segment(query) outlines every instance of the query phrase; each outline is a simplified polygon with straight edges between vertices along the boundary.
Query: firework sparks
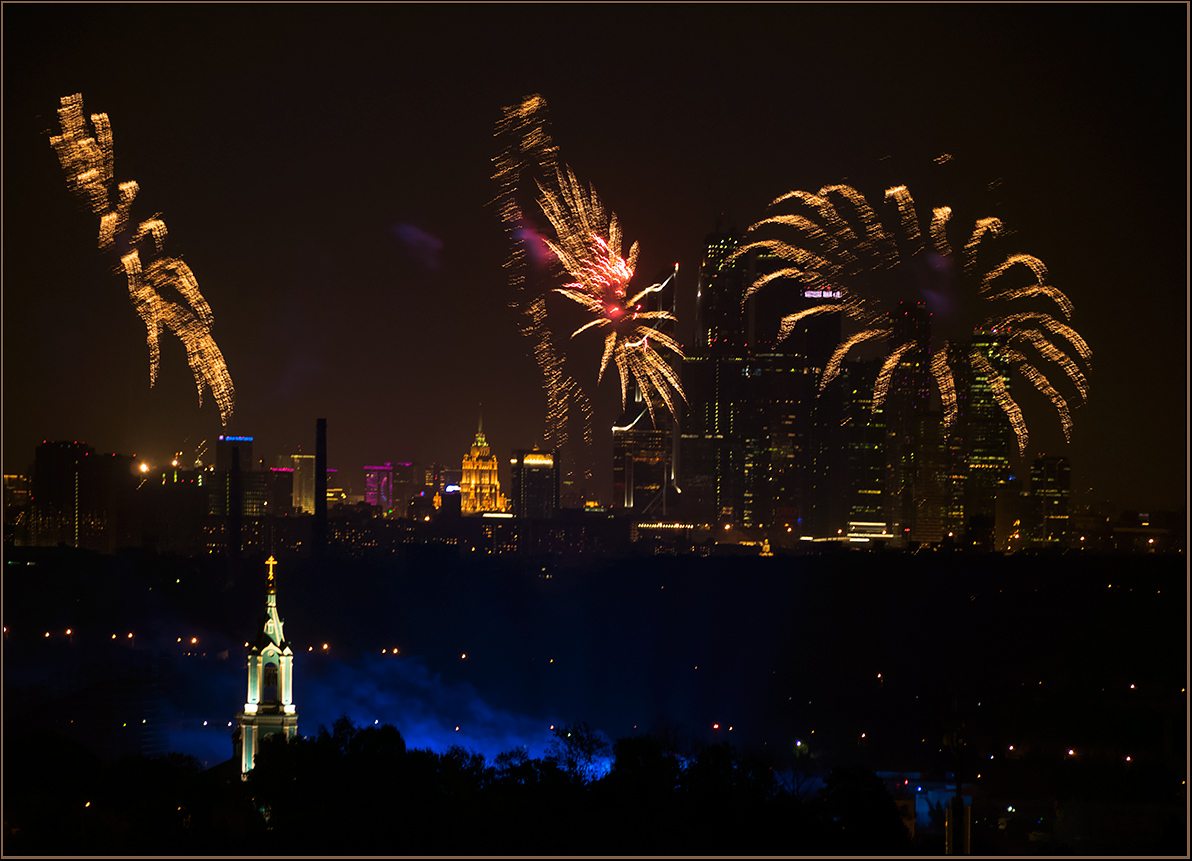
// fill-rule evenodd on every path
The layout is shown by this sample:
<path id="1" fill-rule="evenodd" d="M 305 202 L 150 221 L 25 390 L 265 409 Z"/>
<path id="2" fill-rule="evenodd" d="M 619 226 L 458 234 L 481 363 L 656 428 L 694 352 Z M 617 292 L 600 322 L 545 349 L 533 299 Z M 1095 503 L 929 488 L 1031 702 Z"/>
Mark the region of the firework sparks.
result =
<path id="1" fill-rule="evenodd" d="M 620 378 L 623 408 L 626 403 L 630 379 L 636 382 L 653 420 L 655 408 L 663 404 L 674 416 L 676 409 L 672 391 L 684 396 L 679 379 L 664 356 L 653 347 L 655 343 L 682 357 L 680 345 L 668 334 L 656 328 L 658 323 L 675 319 L 668 311 L 642 309 L 647 295 L 661 291 L 672 276 L 628 296 L 639 247 L 634 242 L 625 258 L 621 252 L 621 232 L 615 214 L 607 213 L 592 188 L 584 189 L 571 171 L 557 176 L 557 190 L 544 186 L 540 203 L 558 238 L 544 241 L 573 281 L 553 290 L 586 310 L 593 318 L 573 332 L 572 337 L 594 328 L 608 329 L 597 380 L 598 384 L 611 361 L 616 363 Z"/>
<path id="2" fill-rule="evenodd" d="M 888 230 L 862 195 L 850 186 L 832 185 L 815 192 L 793 191 L 776 198 L 765 218 L 750 228 L 745 242 L 733 255 L 737 257 L 752 251 L 766 251 L 781 261 L 781 267 L 758 278 L 747 291 L 746 298 L 778 279 L 792 279 L 808 289 L 831 289 L 840 300 L 784 317 L 778 335 L 783 340 L 811 315 L 839 311 L 856 331 L 841 342 L 826 364 L 820 380 L 821 391 L 837 376 L 848 353 L 862 344 L 884 339 L 887 353 L 874 386 L 873 409 L 878 409 L 887 397 L 897 365 L 911 350 L 924 349 L 930 361 L 931 376 L 941 397 L 944 425 L 951 428 L 958 415 L 956 377 L 962 366 L 989 382 L 994 399 L 1015 432 L 1021 453 L 1025 453 L 1029 433 L 1020 407 L 1011 394 L 1008 375 L 1017 374 L 1051 402 L 1067 439 L 1071 439 L 1071 406 L 1060 385 L 1082 404 L 1089 392 L 1086 373 L 1092 356 L 1087 344 L 1069 324 L 1074 307 L 1066 295 L 1049 283 L 1046 267 L 1036 256 L 1018 253 L 1004 255 L 996 244 L 1008 236 L 1000 219 L 979 218 L 963 248 L 963 274 L 969 288 L 960 298 L 977 307 L 971 330 L 994 333 L 998 345 L 991 357 L 957 342 L 921 343 L 916 336 L 900 341 L 887 310 L 889 279 L 884 273 L 908 269 L 913 261 L 926 260 L 941 271 L 952 271 L 947 262 L 955 255 L 946 233 L 953 214 L 951 207 L 936 207 L 924 232 L 909 188 L 897 185 L 884 192 L 897 228 Z M 1031 301 L 1044 301 L 1048 310 L 1018 310 Z M 994 265 L 986 265 L 991 253 L 1001 260 Z"/>
<path id="3" fill-rule="evenodd" d="M 675 395 L 684 397 L 678 376 L 658 347 L 682 357 L 680 345 L 658 325 L 675 319 L 666 311 L 645 309 L 644 303 L 648 294 L 662 290 L 671 277 L 630 294 L 638 252 L 637 242 L 623 255 L 621 230 L 615 214 L 608 212 L 592 188 L 583 186 L 572 171 L 560 167 L 556 150 L 545 130 L 545 101 L 536 95 L 507 110 L 497 135 L 507 137 L 506 150 L 498 160 L 496 178 L 501 186 L 502 217 L 511 233 L 522 230 L 526 219 L 515 201 L 526 165 L 536 169 L 537 203 L 553 232 L 541 239 L 570 281 L 551 290 L 581 307 L 591 318 L 571 333 L 573 338 L 590 329 L 607 329 L 596 383 L 600 383 L 610 363 L 616 365 L 620 378 L 623 406 L 626 402 L 630 380 L 637 384 L 653 420 L 657 407 L 676 413 Z M 550 342 L 544 306 L 536 295 L 528 307 L 534 308 L 533 324 L 522 328 L 542 345 Z M 511 280 L 519 291 L 527 295 L 524 273 L 526 253 L 523 240 L 516 243 L 510 264 Z M 544 349 L 538 351 L 550 399 L 560 397 L 550 391 L 558 380 L 570 385 L 571 378 L 552 368 Z"/>
<path id="4" fill-rule="evenodd" d="M 499 190 L 496 200 L 502 222 L 510 238 L 510 253 L 505 265 L 515 297 L 511 304 L 520 314 L 519 330 L 531 341 L 547 399 L 544 436 L 547 449 L 568 449 L 569 428 L 577 423 L 585 451 L 590 449 L 592 438 L 590 401 L 566 369 L 564 357 L 555 346 L 548 324 L 545 298 L 527 287 L 527 269 L 537 250 L 537 234 L 529 229 L 519 201 L 534 177 L 557 171 L 557 151 L 546 129 L 546 104 L 540 96 L 530 96 L 518 105 L 506 108 L 495 134 L 504 147 L 495 160 L 495 177 Z M 590 469 L 585 469 L 585 478 L 590 478 Z"/>
<path id="5" fill-rule="evenodd" d="M 160 359 L 159 335 L 167 329 L 183 342 L 202 405 L 204 388 L 210 388 L 220 410 L 221 422 L 226 426 L 234 407 L 234 386 L 221 353 L 210 331 L 214 320 L 191 269 L 178 257 L 161 256 L 167 232 L 164 222 L 158 216 L 140 223 L 127 239 L 132 246 L 151 238 L 155 259 L 143 266 L 137 249 L 121 256 L 120 268 L 127 278 L 130 300 L 146 326 L 150 360 L 150 387 L 156 383 Z M 136 181 L 118 184 L 113 208 L 114 159 L 111 127 L 107 114 L 93 114 L 90 118 L 95 135 L 89 135 L 81 94 L 63 97 L 58 112 L 62 134 L 49 137 L 73 193 L 88 200 L 92 213 L 101 216 L 97 243 L 100 250 L 111 248 L 117 236 L 126 232 L 130 209 L 139 189 Z M 181 297 L 182 302 L 168 300 L 162 291 Z"/>

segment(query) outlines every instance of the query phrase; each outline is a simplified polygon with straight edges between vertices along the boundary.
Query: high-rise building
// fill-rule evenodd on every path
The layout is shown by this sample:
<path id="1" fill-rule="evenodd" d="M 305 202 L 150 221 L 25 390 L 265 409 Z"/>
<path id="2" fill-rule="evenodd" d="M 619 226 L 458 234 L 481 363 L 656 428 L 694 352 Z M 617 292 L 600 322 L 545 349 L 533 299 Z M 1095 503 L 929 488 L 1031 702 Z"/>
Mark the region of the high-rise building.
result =
<path id="1" fill-rule="evenodd" d="M 419 468 L 412 462 L 393 463 L 393 495 L 395 512 L 398 516 L 407 517 L 411 499 L 422 490 L 423 484 Z"/>
<path id="2" fill-rule="evenodd" d="M 1000 356 L 1000 342 L 996 332 L 976 329 L 967 350 L 983 357 L 1000 380 L 984 372 L 966 366 L 957 388 L 964 388 L 966 396 L 961 402 L 959 422 L 965 461 L 964 520 L 965 544 L 992 549 L 998 494 L 1009 475 L 1015 436 L 1008 418 L 997 401 L 995 386 L 1009 389 L 1009 380 L 1004 371 L 1004 363 Z"/>
<path id="3" fill-rule="evenodd" d="M 813 465 L 818 442 L 813 429 L 818 377 L 839 335 L 839 313 L 812 314 L 780 339 L 782 317 L 839 298 L 832 291 L 804 289 L 791 279 L 773 278 L 764 290 L 742 303 L 747 286 L 783 264 L 771 254 L 755 251 L 729 260 L 741 239 L 730 234 L 716 233 L 707 238 L 697 298 L 696 342 L 682 366 L 687 405 L 682 424 L 679 471 L 685 516 L 744 526 L 800 530 L 813 505 Z"/>
<path id="4" fill-rule="evenodd" d="M 536 448 L 532 450 L 515 450 L 511 457 L 512 475 L 512 494 L 511 503 L 514 515 L 520 518 L 541 519 L 551 518 L 559 508 L 560 484 L 560 473 L 557 463 L 557 452 L 542 452 Z"/>
<path id="5" fill-rule="evenodd" d="M 746 328 L 742 308 L 749 273 L 741 261 L 728 259 L 741 243 L 741 236 L 719 230 L 707 236 L 697 284 L 696 309 L 696 342 L 691 352 L 696 355 L 738 354 L 745 346 Z"/>
<path id="6" fill-rule="evenodd" d="M 298 716 L 293 698 L 293 650 L 283 631 L 283 621 L 278 613 L 276 580 L 274 568 L 278 563 L 271 555 L 266 563 L 269 569 L 266 582 L 266 605 L 256 637 L 249 650 L 247 666 L 247 694 L 243 711 L 237 715 L 237 727 L 233 736 L 234 758 L 239 762 L 242 780 L 247 779 L 248 772 L 252 769 L 263 738 L 281 732 L 290 740 L 296 737 Z"/>
<path id="7" fill-rule="evenodd" d="M 631 510 L 638 515 L 666 513 L 667 486 L 671 481 L 673 422 L 669 414 L 656 413 L 653 422 L 638 387 L 634 384 L 631 388 L 626 409 L 618 422 L 612 429 L 613 453 L 613 508 Z"/>
<path id="8" fill-rule="evenodd" d="M 242 471 L 249 471 L 255 469 L 252 448 L 254 440 L 253 436 L 237 435 L 221 435 L 217 438 L 215 467 L 217 472 L 227 472 L 232 466 L 232 450 L 236 449 L 239 453 L 239 466 Z"/>
<path id="9" fill-rule="evenodd" d="M 315 509 L 316 459 L 314 455 L 295 454 L 291 456 L 293 472 L 293 480 L 292 503 L 295 513 L 314 515 Z"/>
<path id="10" fill-rule="evenodd" d="M 235 436 L 221 435 L 217 438 L 215 475 L 210 483 L 209 514 L 222 516 L 262 517 L 267 511 L 268 487 L 267 475 L 253 460 L 253 437 L 240 435 Z"/>
<path id="11" fill-rule="evenodd" d="M 931 414 L 931 315 L 924 303 L 900 302 L 896 310 L 888 316 L 892 334 L 890 347 L 909 345 L 890 369 L 884 407 L 887 429 L 888 483 L 893 534 L 905 541 L 940 541 L 942 492 L 936 492 L 935 478 L 938 472 L 940 435 L 937 431 L 938 414 Z"/>
<path id="12" fill-rule="evenodd" d="M 745 322 L 741 306 L 749 275 L 745 263 L 728 259 L 740 244 L 740 236 L 718 230 L 706 238 L 697 287 L 695 322 L 695 342 L 683 360 L 681 377 L 687 397 L 680 430 L 678 481 L 685 518 L 732 522 L 740 518 L 742 509 L 743 451 L 740 445 L 744 386 Z"/>
<path id="13" fill-rule="evenodd" d="M 653 412 L 637 380 L 632 379 L 627 387 L 624 409 L 612 428 L 613 456 L 613 508 L 632 511 L 638 515 L 667 513 L 668 500 L 674 500 L 675 461 L 678 457 L 678 423 L 668 408 L 655 397 Z M 676 281 L 678 272 L 677 267 L 670 275 L 659 279 L 659 286 L 645 295 L 639 308 L 647 312 L 664 312 L 675 316 Z M 673 322 L 660 320 L 655 327 L 673 336 Z M 682 407 L 682 399 L 676 394 L 673 401 L 677 409 Z"/>
<path id="14" fill-rule="evenodd" d="M 1071 487 L 1070 468 L 1067 458 L 1060 456 L 1042 456 L 1033 462 L 1030 471 L 1028 521 L 1025 525 L 1029 541 L 1050 544 L 1066 544 L 1069 534 L 1069 524 Z"/>
<path id="15" fill-rule="evenodd" d="M 497 458 L 491 451 L 480 424 L 469 452 L 462 460 L 462 473 L 460 482 L 461 506 L 461 513 L 465 515 L 481 514 L 485 512 L 500 512 L 506 509 L 506 500 L 499 487 Z"/>
<path id="16" fill-rule="evenodd" d="M 873 386 L 882 362 L 875 360 L 844 361 L 837 381 L 827 394 L 828 402 L 817 425 L 817 443 L 813 479 L 816 485 L 817 516 L 812 530 L 820 536 L 876 537 L 891 534 L 891 502 L 888 490 L 886 413 L 883 407 L 873 408 Z"/>
<path id="17" fill-rule="evenodd" d="M 382 514 L 391 514 L 394 509 L 393 480 L 393 468 L 391 463 L 386 463 L 382 465 L 370 466 L 364 466 L 364 476 L 365 490 L 364 501 Z"/>
<path id="18" fill-rule="evenodd" d="M 30 540 L 34 545 L 51 546 L 61 543 L 70 546 L 107 551 L 139 542 L 139 536 L 134 536 L 134 491 L 142 477 L 134 466 L 132 457 L 113 454 L 99 454 L 87 443 L 76 441 L 44 441 L 36 450 L 29 497 L 30 509 Z"/>

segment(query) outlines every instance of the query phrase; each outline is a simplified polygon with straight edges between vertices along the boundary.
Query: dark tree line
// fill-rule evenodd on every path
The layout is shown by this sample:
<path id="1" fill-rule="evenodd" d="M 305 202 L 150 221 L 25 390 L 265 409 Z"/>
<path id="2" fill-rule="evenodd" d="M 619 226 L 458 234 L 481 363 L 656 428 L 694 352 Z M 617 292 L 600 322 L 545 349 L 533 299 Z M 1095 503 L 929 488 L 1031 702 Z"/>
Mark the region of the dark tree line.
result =
<path id="1" fill-rule="evenodd" d="M 127 757 L 107 767 L 51 736 L 18 747 L 17 757 L 6 744 L 4 854 L 204 854 L 241 853 L 354 855 L 507 854 L 887 854 L 911 851 L 911 844 L 890 794 L 871 770 L 842 768 L 832 772 L 817 795 L 802 798 L 775 774 L 774 763 L 724 744 L 682 745 L 673 733 L 625 737 L 613 743 L 582 721 L 557 728 L 547 753 L 535 759 L 519 748 L 488 759 L 458 746 L 441 752 L 407 748 L 399 730 L 389 725 L 359 728 L 345 717 L 312 736 L 287 742 L 279 736 L 265 739 L 248 780 L 242 782 L 232 762 L 203 772 L 191 756 Z M 58 742 L 46 755 L 45 743 Z"/>

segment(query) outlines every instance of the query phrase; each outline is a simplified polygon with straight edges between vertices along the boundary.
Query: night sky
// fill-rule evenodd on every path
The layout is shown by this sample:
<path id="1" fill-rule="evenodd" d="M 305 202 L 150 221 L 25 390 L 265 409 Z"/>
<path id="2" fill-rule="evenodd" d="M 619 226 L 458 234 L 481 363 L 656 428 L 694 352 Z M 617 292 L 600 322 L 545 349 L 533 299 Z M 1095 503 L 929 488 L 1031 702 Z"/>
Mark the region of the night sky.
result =
<path id="1" fill-rule="evenodd" d="M 183 348 L 165 336 L 158 384 L 149 389 L 146 336 L 112 254 L 95 249 L 98 220 L 70 192 L 51 146 L 60 97 L 81 92 L 87 113 L 107 112 L 114 134 L 115 180 L 139 182 L 133 220 L 160 214 L 170 230 L 167 251 L 187 261 L 215 315 L 214 333 L 235 382 L 238 403 L 227 432 L 256 436 L 255 457 L 313 450 L 315 418 L 328 418 L 329 461 L 358 491 L 363 464 L 412 460 L 458 466 L 476 431 L 478 404 L 506 482 L 509 450 L 541 443 L 545 401 L 528 341 L 518 334 L 504 262 L 508 249 L 492 198 L 493 131 L 504 107 L 540 92 L 549 106 L 561 159 L 593 186 L 642 248 L 638 271 L 649 276 L 679 261 L 679 334 L 689 344 L 701 243 L 718 221 L 744 231 L 780 193 L 846 181 L 874 201 L 888 186 L 907 183 L 921 209 L 947 204 L 970 217 L 1000 216 L 1075 304 L 1073 324 L 1093 349 L 1090 403 L 1075 411 L 1073 442 L 1065 445 L 1053 413 L 1028 414 L 1032 451 L 1069 456 L 1075 489 L 1118 508 L 1175 509 L 1185 504 L 1187 480 L 1187 4 L 1173 4 L 424 6 L 4 5 L 4 472 L 26 472 L 41 439 L 84 439 L 96 448 L 162 461 L 222 432 L 213 397 L 199 409 Z M 599 389 L 595 461 L 611 462 L 609 427 L 619 408 L 614 374 Z M 600 347 L 593 342 L 585 387 L 594 392 Z M 932 159 L 950 153 L 947 171 Z"/>

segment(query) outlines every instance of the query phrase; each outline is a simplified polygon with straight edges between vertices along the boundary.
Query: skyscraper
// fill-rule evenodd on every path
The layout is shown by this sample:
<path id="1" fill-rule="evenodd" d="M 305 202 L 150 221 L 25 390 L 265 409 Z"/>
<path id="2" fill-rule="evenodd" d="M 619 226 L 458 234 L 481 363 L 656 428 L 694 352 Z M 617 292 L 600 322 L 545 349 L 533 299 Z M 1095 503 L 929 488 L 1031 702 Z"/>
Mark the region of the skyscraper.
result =
<path id="1" fill-rule="evenodd" d="M 306 514 L 314 514 L 315 508 L 315 467 L 316 459 L 314 455 L 295 454 L 291 456 L 293 468 L 293 482 L 292 503 L 295 513 Z"/>
<path id="2" fill-rule="evenodd" d="M 631 383 L 627 406 L 618 423 L 612 429 L 613 453 L 613 508 L 631 510 L 638 514 L 660 514 L 666 511 L 666 487 L 671 477 L 671 432 L 674 424 L 670 416 L 657 413 L 652 423 L 645 403 L 636 385 Z"/>
<path id="3" fill-rule="evenodd" d="M 143 476 L 135 470 L 132 457 L 110 454 L 99 454 L 87 443 L 76 441 L 44 441 L 36 450 L 30 490 L 30 540 L 34 545 L 51 546 L 61 543 L 71 546 L 106 551 L 125 544 L 139 543 L 139 537 L 131 535 L 133 492 Z"/>
<path id="4" fill-rule="evenodd" d="M 718 232 L 707 237 L 697 299 L 696 343 L 683 364 L 683 377 L 688 396 L 680 452 L 680 482 L 685 514 L 743 526 L 790 529 L 794 534 L 811 510 L 816 439 L 812 417 L 817 406 L 817 379 L 839 335 L 839 314 L 819 314 L 807 318 L 784 338 L 779 340 L 782 316 L 837 298 L 823 289 L 810 292 L 790 278 L 772 280 L 766 289 L 742 303 L 748 284 L 784 265 L 775 256 L 757 251 L 729 260 L 741 238 Z"/>
<path id="5" fill-rule="evenodd" d="M 1049 544 L 1066 544 L 1069 531 L 1069 507 L 1071 492 L 1070 466 L 1068 460 L 1061 456 L 1043 456 L 1033 461 L 1030 471 L 1029 500 L 1028 512 L 1029 520 L 1025 527 L 1030 541 Z"/>
<path id="6" fill-rule="evenodd" d="M 941 483 L 945 472 L 939 410 L 932 410 L 931 343 L 931 315 L 924 303 L 900 302 L 896 310 L 890 314 L 890 325 L 893 331 L 892 344 L 914 344 L 898 358 L 891 375 L 884 410 L 886 418 L 888 458 L 888 485 L 891 509 L 892 533 L 903 540 L 937 543 L 942 537 L 944 489 Z"/>
<path id="7" fill-rule="evenodd" d="M 393 482 L 393 470 L 391 462 L 382 465 L 370 466 L 364 466 L 365 496 L 364 501 L 382 514 L 390 514 L 394 509 Z"/>
<path id="8" fill-rule="evenodd" d="M 743 401 L 745 329 L 741 305 L 748 275 L 745 262 L 728 260 L 740 243 L 740 236 L 718 230 L 707 237 L 697 285 L 695 343 L 682 361 L 682 378 L 687 397 L 681 428 L 678 486 L 682 492 L 684 517 L 733 521 L 741 516 L 742 503 L 743 455 L 740 440 Z"/>
<path id="9" fill-rule="evenodd" d="M 670 411 L 656 406 L 651 415 L 648 403 L 636 380 L 631 380 L 627 388 L 624 409 L 612 428 L 613 452 L 613 508 L 631 510 L 637 515 L 666 513 L 668 494 L 673 500 L 675 493 L 670 488 L 674 481 L 674 464 L 677 457 L 677 421 Z M 647 294 L 639 307 L 646 312 L 664 311 L 674 317 L 677 266 L 672 276 L 659 279 L 660 287 Z M 673 322 L 659 321 L 657 328 L 673 336 Z M 675 405 L 679 410 L 682 406 L 682 398 L 675 395 Z"/>
<path id="10" fill-rule="evenodd" d="M 232 448 L 240 451 L 240 469 L 245 472 L 255 468 L 252 457 L 252 448 L 253 438 L 249 436 L 226 436 L 221 433 L 215 443 L 215 472 L 226 472 L 232 468 Z"/>
<path id="11" fill-rule="evenodd" d="M 492 454 L 480 424 L 469 453 L 463 457 L 460 486 L 461 498 L 461 513 L 466 515 L 505 511 L 506 506 L 505 498 L 499 487 L 497 457 Z"/>
<path id="12" fill-rule="evenodd" d="M 966 470 L 964 496 L 965 540 L 967 544 L 991 548 L 999 489 L 1008 477 L 1015 437 L 1010 422 L 996 400 L 993 379 L 969 367 L 963 375 L 963 385 L 967 393 L 959 418 Z M 1004 364 L 999 355 L 1000 344 L 997 332 L 976 329 L 968 349 L 981 353 L 1001 379 L 1001 384 L 1009 389 L 1009 380 L 1004 371 Z"/>
<path id="13" fill-rule="evenodd" d="M 559 508 L 560 482 L 560 473 L 557 463 L 556 452 L 542 452 L 536 448 L 532 450 L 515 450 L 511 457 L 512 475 L 512 502 L 513 513 L 520 518 L 546 519 L 552 517 Z"/>

